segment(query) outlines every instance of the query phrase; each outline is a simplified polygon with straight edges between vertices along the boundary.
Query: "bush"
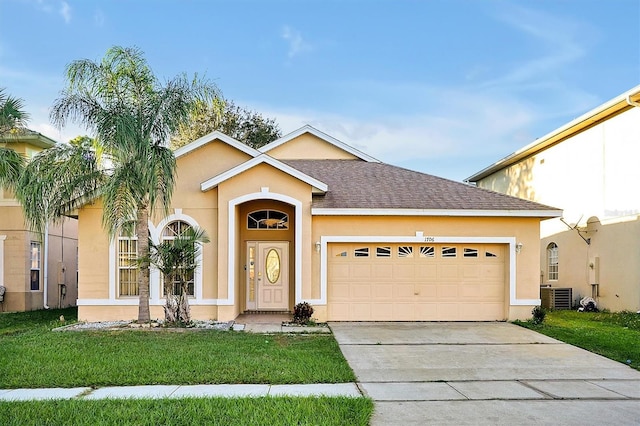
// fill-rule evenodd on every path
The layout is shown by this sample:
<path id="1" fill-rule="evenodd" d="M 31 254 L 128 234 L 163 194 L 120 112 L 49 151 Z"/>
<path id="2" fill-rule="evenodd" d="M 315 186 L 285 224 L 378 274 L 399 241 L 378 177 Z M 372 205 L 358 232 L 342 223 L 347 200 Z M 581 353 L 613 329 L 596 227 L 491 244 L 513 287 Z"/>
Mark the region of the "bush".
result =
<path id="1" fill-rule="evenodd" d="M 307 324 L 310 322 L 312 315 L 314 311 L 313 307 L 307 302 L 302 302 L 297 304 L 294 308 L 293 322 L 300 324 Z"/>
<path id="2" fill-rule="evenodd" d="M 533 308 L 532 313 L 532 318 L 531 322 L 536 325 L 539 325 L 543 323 L 546 315 L 546 309 L 541 306 L 537 306 Z"/>

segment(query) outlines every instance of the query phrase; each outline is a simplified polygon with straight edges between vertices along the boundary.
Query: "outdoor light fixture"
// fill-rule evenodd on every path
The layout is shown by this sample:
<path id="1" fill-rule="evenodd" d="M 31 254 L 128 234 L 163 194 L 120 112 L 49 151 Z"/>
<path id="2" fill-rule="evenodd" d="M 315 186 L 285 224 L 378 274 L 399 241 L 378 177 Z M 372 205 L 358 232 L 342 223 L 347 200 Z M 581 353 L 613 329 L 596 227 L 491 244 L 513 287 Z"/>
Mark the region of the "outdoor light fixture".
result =
<path id="1" fill-rule="evenodd" d="M 321 248 L 321 242 L 319 241 L 318 240 L 315 244 L 315 246 L 316 252 L 320 252 Z"/>
<path id="2" fill-rule="evenodd" d="M 515 249 L 516 253 L 520 253 L 523 247 L 523 243 L 522 242 L 518 242 L 515 247 Z"/>

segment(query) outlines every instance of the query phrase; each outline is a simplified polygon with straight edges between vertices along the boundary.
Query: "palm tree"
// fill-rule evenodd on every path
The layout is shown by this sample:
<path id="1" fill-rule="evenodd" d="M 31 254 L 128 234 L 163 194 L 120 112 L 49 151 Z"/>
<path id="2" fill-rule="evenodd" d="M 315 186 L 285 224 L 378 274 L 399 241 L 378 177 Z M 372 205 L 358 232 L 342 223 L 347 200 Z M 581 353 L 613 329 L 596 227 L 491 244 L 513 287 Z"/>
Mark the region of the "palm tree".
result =
<path id="1" fill-rule="evenodd" d="M 209 238 L 203 229 L 189 227 L 171 240 L 166 240 L 158 244 L 150 243 L 150 253 L 149 262 L 157 268 L 163 274 L 164 292 L 166 300 L 165 309 L 165 320 L 169 323 L 179 323 L 186 324 L 190 322 L 190 309 L 188 301 L 188 285 L 194 278 L 194 273 L 198 265 L 197 259 L 201 249 L 201 244 L 209 242 Z"/>
<path id="2" fill-rule="evenodd" d="M 29 116 L 24 110 L 23 100 L 7 95 L 4 89 L 0 89 L 0 142 L 3 144 L 0 147 L 0 186 L 14 190 L 25 164 L 24 157 L 6 146 L 7 142 L 15 135 L 19 134 L 24 129 Z"/>
<path id="3" fill-rule="evenodd" d="M 183 74 L 161 84 L 151 70 L 139 49 L 115 46 L 109 49 L 100 63 L 85 59 L 71 62 L 66 69 L 68 86 L 54 103 L 50 116 L 53 123 L 61 127 L 70 122 L 84 126 L 95 138 L 96 144 L 91 150 L 84 144 L 43 156 L 42 163 L 58 163 L 58 172 L 45 174 L 39 186 L 42 193 L 54 186 L 52 179 L 58 179 L 59 189 L 50 197 L 48 206 L 43 206 L 36 187 L 22 186 L 25 212 L 31 224 L 43 223 L 82 203 L 89 197 L 101 197 L 103 205 L 102 221 L 111 238 L 117 235 L 128 221 L 135 219 L 140 259 L 148 259 L 148 219 L 160 207 L 167 214 L 175 181 L 176 162 L 172 151 L 166 146 L 170 136 L 189 115 L 194 106 L 212 100 L 217 94 L 216 86 L 197 78 L 189 79 Z M 149 260 L 141 262 L 138 276 L 139 302 L 138 322 L 150 321 L 149 303 Z"/>

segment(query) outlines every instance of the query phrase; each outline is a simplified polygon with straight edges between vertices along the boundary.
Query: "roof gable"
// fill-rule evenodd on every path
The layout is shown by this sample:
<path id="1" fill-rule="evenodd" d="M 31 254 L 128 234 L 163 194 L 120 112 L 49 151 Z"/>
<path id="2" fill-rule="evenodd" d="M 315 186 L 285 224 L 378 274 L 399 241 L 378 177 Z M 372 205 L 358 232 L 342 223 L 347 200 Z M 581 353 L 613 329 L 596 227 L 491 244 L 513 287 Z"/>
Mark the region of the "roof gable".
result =
<path id="1" fill-rule="evenodd" d="M 275 159 L 266 154 L 262 154 L 243 163 L 231 169 L 217 175 L 201 183 L 201 190 L 206 191 L 215 187 L 221 183 L 248 170 L 261 164 L 267 164 L 310 185 L 314 188 L 314 193 L 325 193 L 328 189 L 327 184 L 304 173 L 297 169 Z"/>
<path id="2" fill-rule="evenodd" d="M 304 134 L 308 134 L 312 135 L 335 148 L 353 157 L 353 158 L 369 162 L 378 162 L 380 161 L 342 142 L 320 131 L 309 125 L 306 125 L 266 145 L 259 149 L 261 153 L 268 153 L 273 150 L 297 139 Z M 348 159 L 350 156 L 347 156 L 340 159 Z"/>
<path id="3" fill-rule="evenodd" d="M 204 146 L 217 140 L 221 141 L 253 157 L 260 156 L 261 152 L 235 139 L 230 137 L 223 133 L 218 131 L 214 131 L 190 143 L 175 150 L 174 154 L 176 158 L 186 155 Z"/>

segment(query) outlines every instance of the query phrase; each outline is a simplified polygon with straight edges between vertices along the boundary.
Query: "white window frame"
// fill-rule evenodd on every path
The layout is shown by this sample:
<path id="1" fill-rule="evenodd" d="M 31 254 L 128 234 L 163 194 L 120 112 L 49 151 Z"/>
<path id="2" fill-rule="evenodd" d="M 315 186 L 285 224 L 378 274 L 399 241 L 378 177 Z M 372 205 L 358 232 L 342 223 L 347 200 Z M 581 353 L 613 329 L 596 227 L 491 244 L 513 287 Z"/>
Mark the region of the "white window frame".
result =
<path id="1" fill-rule="evenodd" d="M 558 246 L 554 241 L 548 244 L 546 252 L 547 256 L 547 272 L 549 281 L 558 281 L 559 277 L 559 250 Z"/>
<path id="2" fill-rule="evenodd" d="M 41 272 L 42 264 L 42 243 L 38 241 L 30 241 L 30 248 L 29 252 L 30 256 L 30 264 L 29 287 L 30 291 L 42 291 L 42 276 Z M 36 271 L 38 276 L 38 289 L 32 289 L 32 283 L 31 276 L 34 271 Z M 34 257 L 34 247 L 36 250 L 36 254 Z"/>

